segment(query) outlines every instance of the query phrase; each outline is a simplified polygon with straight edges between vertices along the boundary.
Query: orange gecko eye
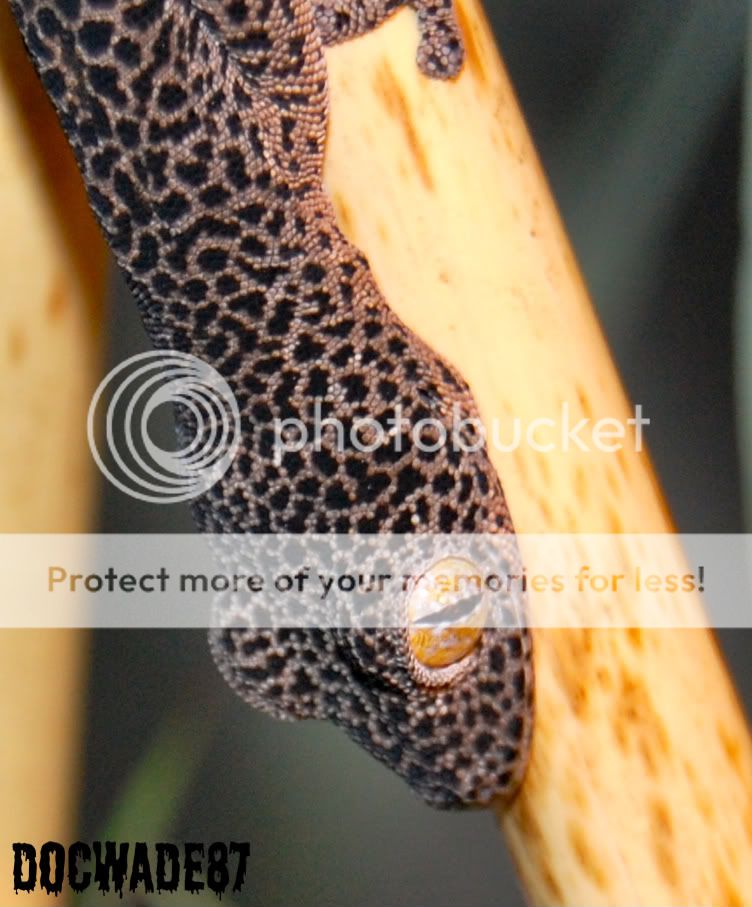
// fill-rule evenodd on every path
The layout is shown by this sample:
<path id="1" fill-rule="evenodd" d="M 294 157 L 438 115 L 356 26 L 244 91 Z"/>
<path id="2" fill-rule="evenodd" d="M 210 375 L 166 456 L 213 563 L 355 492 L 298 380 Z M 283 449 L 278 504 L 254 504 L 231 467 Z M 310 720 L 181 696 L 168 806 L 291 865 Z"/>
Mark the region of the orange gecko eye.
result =
<path id="1" fill-rule="evenodd" d="M 407 605 L 408 643 L 412 654 L 418 663 L 428 669 L 442 669 L 460 663 L 476 648 L 488 616 L 488 597 L 479 569 L 471 561 L 457 557 L 445 557 L 433 564 L 417 581 L 411 590 Z"/>

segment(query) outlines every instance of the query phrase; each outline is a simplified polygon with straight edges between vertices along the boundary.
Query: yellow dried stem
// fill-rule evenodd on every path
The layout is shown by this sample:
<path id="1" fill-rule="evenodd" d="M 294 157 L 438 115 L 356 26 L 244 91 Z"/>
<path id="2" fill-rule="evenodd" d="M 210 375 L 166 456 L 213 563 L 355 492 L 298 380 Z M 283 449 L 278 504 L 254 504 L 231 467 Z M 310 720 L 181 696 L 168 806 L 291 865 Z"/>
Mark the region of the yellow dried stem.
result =
<path id="1" fill-rule="evenodd" d="M 94 479 L 85 436 L 86 411 L 99 369 L 101 312 L 106 268 L 106 250 L 88 209 L 73 158 L 22 47 L 7 4 L 0 2 L 0 315 L 0 532 L 83 532 L 91 529 Z M 75 631 L 0 631 L 0 740 L 0 904 L 13 904 L 11 843 L 17 841 L 70 840 L 76 795 L 85 635 Z M 28 905 L 50 901 L 39 888 L 33 895 L 20 895 Z"/>
<path id="2" fill-rule="evenodd" d="M 466 70 L 454 84 L 433 83 L 419 75 L 414 63 L 418 32 L 413 14 L 404 10 L 374 33 L 329 51 L 332 104 L 325 179 L 343 230 L 367 254 L 388 302 L 406 323 L 465 374 L 487 425 L 517 416 L 524 425 L 541 416 L 561 421 L 562 404 L 569 404 L 572 419 L 614 417 L 624 422 L 631 413 L 482 10 L 474 0 L 461 0 L 460 15 L 468 51 Z M 499 819 L 529 896 L 537 904 L 681 905 L 690 904 L 737 905 L 752 903 L 752 749 L 747 728 L 711 633 L 701 630 L 636 630 L 536 630 L 537 714 L 532 761 L 524 787 L 511 808 L 499 810 Z M 492 451 L 519 532 L 671 532 L 672 526 L 646 455 L 628 444 L 618 454 L 574 449 L 540 453 L 523 444 L 511 454 Z M 615 562 L 629 564 L 640 557 L 630 538 L 613 536 Z M 629 592 L 609 600 L 618 618 L 634 612 Z M 579 552 L 587 564 L 588 548 L 584 539 Z M 665 608 L 680 605 L 666 594 Z"/>

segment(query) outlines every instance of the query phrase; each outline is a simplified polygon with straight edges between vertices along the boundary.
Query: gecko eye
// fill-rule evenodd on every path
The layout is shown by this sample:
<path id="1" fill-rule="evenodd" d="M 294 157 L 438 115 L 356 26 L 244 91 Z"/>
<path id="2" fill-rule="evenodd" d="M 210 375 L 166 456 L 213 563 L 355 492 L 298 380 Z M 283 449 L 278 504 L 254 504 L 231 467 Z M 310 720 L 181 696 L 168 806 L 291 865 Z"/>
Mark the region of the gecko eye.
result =
<path id="1" fill-rule="evenodd" d="M 433 671 L 437 682 L 449 681 L 446 670 L 460 665 L 477 646 L 487 619 L 489 607 L 488 596 L 479 568 L 469 560 L 457 557 L 446 557 L 435 562 L 414 584 L 407 601 L 407 635 L 410 652 L 418 666 Z"/>

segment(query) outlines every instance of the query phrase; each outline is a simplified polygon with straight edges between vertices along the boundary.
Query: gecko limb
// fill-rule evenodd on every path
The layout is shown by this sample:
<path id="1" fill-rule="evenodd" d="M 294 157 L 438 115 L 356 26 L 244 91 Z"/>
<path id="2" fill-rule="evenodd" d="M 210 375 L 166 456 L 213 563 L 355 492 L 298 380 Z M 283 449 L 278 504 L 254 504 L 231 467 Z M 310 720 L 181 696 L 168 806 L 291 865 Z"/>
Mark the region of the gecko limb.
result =
<path id="1" fill-rule="evenodd" d="M 315 5 L 316 24 L 323 43 L 328 46 L 344 42 L 374 29 L 401 7 L 409 4 L 417 13 L 420 39 L 417 55 L 418 66 L 425 75 L 433 78 L 450 79 L 456 77 L 462 69 L 464 54 L 462 37 L 453 9 L 452 0 L 415 0 L 411 3 L 404 0 L 326 0 Z"/>

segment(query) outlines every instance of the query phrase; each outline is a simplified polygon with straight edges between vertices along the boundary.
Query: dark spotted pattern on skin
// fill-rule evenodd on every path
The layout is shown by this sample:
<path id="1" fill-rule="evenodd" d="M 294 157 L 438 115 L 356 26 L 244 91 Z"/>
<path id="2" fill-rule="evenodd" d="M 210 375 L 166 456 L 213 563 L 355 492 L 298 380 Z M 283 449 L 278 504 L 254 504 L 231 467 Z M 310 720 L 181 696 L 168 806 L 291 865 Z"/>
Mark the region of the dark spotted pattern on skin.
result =
<path id="1" fill-rule="evenodd" d="M 464 380 L 391 314 L 362 253 L 347 242 L 338 228 L 321 180 L 328 116 L 324 47 L 374 28 L 404 0 L 192 0 L 12 0 L 28 48 L 77 156 L 92 206 L 136 298 L 154 345 L 192 353 L 214 366 L 228 381 L 241 408 L 242 444 L 231 470 L 195 504 L 195 517 L 202 531 L 279 533 L 513 533 L 507 504 L 485 450 L 464 453 L 449 443 L 429 452 L 414 445 L 412 429 L 421 419 L 439 419 L 450 433 L 454 405 L 462 418 L 478 415 Z M 441 687 L 421 683 L 399 631 L 260 630 L 227 629 L 213 633 L 211 646 L 223 675 L 248 701 L 281 717 L 328 717 L 399 774 L 430 803 L 445 807 L 480 802 L 513 792 L 524 770 L 532 726 L 531 645 L 527 631 L 486 630 L 469 669 Z M 414 0 L 421 34 L 417 63 L 427 77 L 452 78 L 462 67 L 463 49 L 450 0 Z M 338 418 L 345 427 L 346 444 L 339 450 L 336 432 L 324 437 L 322 449 L 286 453 L 275 462 L 273 420 L 296 417 L 311 426 L 315 398 L 322 400 L 322 415 Z M 400 405 L 405 422 L 401 437 L 366 454 L 346 443 L 353 420 L 370 416 L 386 426 Z M 186 414 L 178 413 L 178 431 L 191 433 Z"/>

